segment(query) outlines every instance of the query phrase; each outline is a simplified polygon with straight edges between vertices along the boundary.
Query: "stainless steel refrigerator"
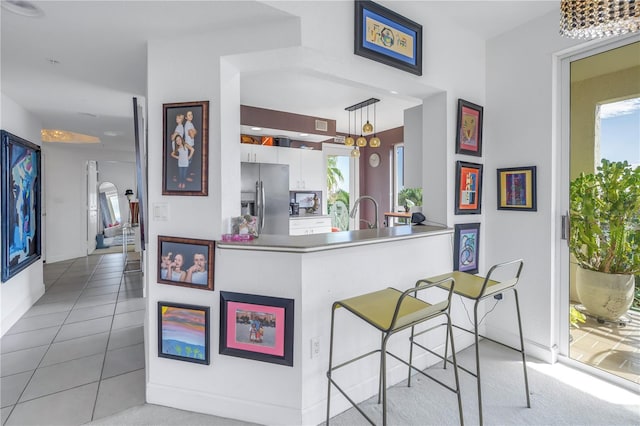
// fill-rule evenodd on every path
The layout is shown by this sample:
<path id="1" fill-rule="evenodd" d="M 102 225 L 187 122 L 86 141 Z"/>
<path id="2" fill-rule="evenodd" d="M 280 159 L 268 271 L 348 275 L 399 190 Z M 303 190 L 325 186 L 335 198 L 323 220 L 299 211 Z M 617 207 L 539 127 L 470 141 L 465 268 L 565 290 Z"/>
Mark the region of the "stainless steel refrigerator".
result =
<path id="1" fill-rule="evenodd" d="M 274 234 L 289 235 L 289 165 L 280 164 L 252 163 L 241 162 L 241 201 L 243 205 L 243 210 L 257 217 L 259 234 Z"/>

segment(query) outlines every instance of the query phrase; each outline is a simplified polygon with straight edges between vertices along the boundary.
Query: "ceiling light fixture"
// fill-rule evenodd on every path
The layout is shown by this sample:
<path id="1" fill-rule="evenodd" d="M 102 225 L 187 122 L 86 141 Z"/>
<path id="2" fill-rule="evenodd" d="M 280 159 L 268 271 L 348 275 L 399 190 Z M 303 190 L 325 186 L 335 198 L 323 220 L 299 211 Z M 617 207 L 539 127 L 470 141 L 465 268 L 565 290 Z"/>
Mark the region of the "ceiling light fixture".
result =
<path id="1" fill-rule="evenodd" d="M 616 0 L 561 0 L 560 34 L 565 37 L 583 39 L 600 38 L 638 32 L 640 28 L 640 4 L 635 0 L 620 1 Z"/>
<path id="2" fill-rule="evenodd" d="M 64 130 L 52 129 L 41 129 L 41 138 L 42 142 L 55 143 L 53 142 L 60 143 L 81 144 L 94 143 L 99 143 L 101 142 L 99 138 L 92 136 L 73 132 Z"/>
<path id="3" fill-rule="evenodd" d="M 258 131 L 262 130 L 262 128 L 260 127 L 251 127 L 251 130 Z"/>
<path id="4" fill-rule="evenodd" d="M 44 16 L 44 12 L 38 7 L 32 3 L 28 1 L 20 0 L 3 0 L 0 2 L 0 6 L 4 9 L 15 14 L 27 17 L 40 17 Z"/>
<path id="5" fill-rule="evenodd" d="M 351 155 L 353 157 L 359 157 L 360 153 L 358 148 L 362 148 L 367 146 L 367 139 L 363 136 L 362 131 L 366 134 L 374 131 L 375 127 L 376 113 L 375 104 L 381 100 L 375 98 L 371 98 L 346 108 L 344 109 L 350 112 L 348 113 L 360 111 L 360 127 L 362 130 L 359 137 L 355 140 L 355 144 L 357 147 L 352 150 Z M 374 132 L 373 138 L 369 141 L 369 145 L 374 148 L 380 147 L 381 142 Z M 369 122 L 369 106 L 373 104 L 374 106 L 374 117 L 373 124 Z M 350 134 L 350 119 L 349 122 L 349 137 L 345 141 L 345 145 L 349 146 L 353 146 L 353 139 Z M 363 116 L 362 108 L 367 107 L 367 121 L 364 125 L 362 124 Z"/>

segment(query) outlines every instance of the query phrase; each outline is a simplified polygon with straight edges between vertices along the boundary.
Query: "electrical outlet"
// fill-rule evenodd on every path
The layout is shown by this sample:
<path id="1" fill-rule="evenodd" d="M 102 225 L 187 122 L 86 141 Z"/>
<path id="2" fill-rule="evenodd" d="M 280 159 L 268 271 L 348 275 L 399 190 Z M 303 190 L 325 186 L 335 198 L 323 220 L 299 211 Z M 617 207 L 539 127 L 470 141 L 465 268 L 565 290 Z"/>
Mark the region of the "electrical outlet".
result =
<path id="1" fill-rule="evenodd" d="M 310 347 L 311 359 L 316 358 L 319 356 L 320 352 L 320 343 L 319 338 L 314 338 L 310 340 Z"/>

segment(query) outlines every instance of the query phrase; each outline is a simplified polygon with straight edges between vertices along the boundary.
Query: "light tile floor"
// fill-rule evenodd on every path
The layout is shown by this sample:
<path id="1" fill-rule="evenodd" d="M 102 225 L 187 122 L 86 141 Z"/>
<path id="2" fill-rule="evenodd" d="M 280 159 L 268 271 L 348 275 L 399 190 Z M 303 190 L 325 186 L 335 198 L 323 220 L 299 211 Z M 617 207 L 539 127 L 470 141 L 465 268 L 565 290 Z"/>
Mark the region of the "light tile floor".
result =
<path id="1" fill-rule="evenodd" d="M 119 253 L 93 256 L 44 265 L 45 293 L 34 305 L 0 340 L 1 355 L 0 372 L 1 425 L 78 425 L 113 414 L 145 402 L 145 382 L 143 332 L 145 300 L 142 296 L 142 277 L 140 273 L 123 273 L 123 255 Z"/>

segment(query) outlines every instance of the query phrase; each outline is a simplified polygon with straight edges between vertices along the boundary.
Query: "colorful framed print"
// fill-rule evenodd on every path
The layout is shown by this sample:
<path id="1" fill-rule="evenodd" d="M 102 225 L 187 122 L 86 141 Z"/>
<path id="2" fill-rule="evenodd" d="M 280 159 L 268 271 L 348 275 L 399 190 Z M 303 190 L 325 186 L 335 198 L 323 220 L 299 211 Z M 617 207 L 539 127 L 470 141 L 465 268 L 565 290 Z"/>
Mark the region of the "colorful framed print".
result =
<path id="1" fill-rule="evenodd" d="M 456 153 L 482 157 L 482 151 L 483 107 L 458 98 L 457 126 L 456 147 Z"/>
<path id="2" fill-rule="evenodd" d="M 209 119 L 208 115 L 209 105 L 208 101 L 163 104 L 163 156 L 162 195 L 183 195 L 208 196 L 208 127 Z"/>
<path id="3" fill-rule="evenodd" d="M 209 307 L 173 303 L 160 301 L 157 306 L 158 312 L 158 356 L 161 357 L 196 363 L 209 365 L 209 354 L 210 350 L 209 337 L 210 332 Z"/>
<path id="4" fill-rule="evenodd" d="M 473 274 L 478 272 L 479 249 L 480 223 L 471 223 L 467 224 L 455 224 L 454 241 L 454 270 Z"/>
<path id="5" fill-rule="evenodd" d="M 2 238 L 1 248 L 2 282 L 5 282 L 36 261 L 41 258 L 41 154 L 40 147 L 2 129 L 0 133 L 2 154 L 1 177 L 2 196 L 1 203 L 2 218 L 1 222 Z"/>
<path id="6" fill-rule="evenodd" d="M 250 359 L 285 365 L 293 367 L 294 300 L 264 296 L 227 292 L 221 291 L 220 296 L 220 353 Z"/>
<path id="7" fill-rule="evenodd" d="M 468 162 L 456 161 L 456 179 L 455 214 L 481 214 L 482 183 L 482 172 L 483 168 L 482 164 L 470 163 Z"/>
<path id="8" fill-rule="evenodd" d="M 422 26 L 390 10 L 371 1 L 365 0 L 361 1 L 355 0 L 355 30 L 354 39 L 355 43 L 354 52 L 356 54 L 417 75 L 422 75 Z"/>
<path id="9" fill-rule="evenodd" d="M 214 290 L 214 266 L 215 242 L 208 240 L 192 239 L 163 236 L 158 236 L 158 262 L 157 279 L 159 283 L 209 290 Z"/>
<path id="10" fill-rule="evenodd" d="M 536 188 L 536 166 L 529 166 L 527 167 L 521 167 L 497 169 L 498 199 L 497 210 L 508 210 L 537 211 Z"/>

